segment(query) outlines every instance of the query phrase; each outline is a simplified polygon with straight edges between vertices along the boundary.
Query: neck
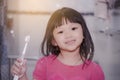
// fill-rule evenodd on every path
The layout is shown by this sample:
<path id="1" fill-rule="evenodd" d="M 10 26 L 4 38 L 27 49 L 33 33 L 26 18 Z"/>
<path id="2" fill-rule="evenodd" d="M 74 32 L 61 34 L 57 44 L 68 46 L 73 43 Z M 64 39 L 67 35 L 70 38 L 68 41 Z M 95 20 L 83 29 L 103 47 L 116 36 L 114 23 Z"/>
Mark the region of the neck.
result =
<path id="1" fill-rule="evenodd" d="M 69 65 L 77 65 L 81 63 L 82 61 L 80 56 L 79 51 L 71 52 L 63 52 L 63 51 L 59 54 L 58 59 L 63 63 Z"/>
<path id="2" fill-rule="evenodd" d="M 60 55 L 61 57 L 66 59 L 71 58 L 75 58 L 78 57 L 76 58 L 80 57 L 79 50 L 80 49 L 78 49 L 72 51 L 68 51 L 60 49 L 62 50 L 59 52 L 61 52 Z"/>

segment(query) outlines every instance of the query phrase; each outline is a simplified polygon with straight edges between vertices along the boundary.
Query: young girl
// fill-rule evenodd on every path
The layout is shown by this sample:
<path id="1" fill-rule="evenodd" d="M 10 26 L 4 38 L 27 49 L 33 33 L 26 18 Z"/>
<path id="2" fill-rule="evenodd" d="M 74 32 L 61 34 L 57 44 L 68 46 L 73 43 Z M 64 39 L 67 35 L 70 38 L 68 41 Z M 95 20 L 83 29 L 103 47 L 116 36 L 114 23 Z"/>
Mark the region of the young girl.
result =
<path id="1" fill-rule="evenodd" d="M 41 49 L 44 56 L 43 58 L 39 59 L 36 65 L 35 69 L 33 73 L 33 80 L 104 80 L 104 74 L 100 66 L 92 61 L 92 60 L 94 53 L 94 47 L 93 42 L 87 27 L 85 22 L 83 18 L 79 12 L 75 10 L 70 8 L 65 7 L 61 9 L 59 9 L 53 13 L 48 23 L 46 31 L 45 36 L 42 43 L 42 47 Z M 19 63 L 20 65 L 21 60 L 19 59 L 17 59 L 11 69 L 12 70 L 12 74 L 21 75 L 23 75 L 18 79 L 21 80 L 26 80 L 28 79 L 26 75 L 26 65 L 24 64 L 20 66 Z"/>

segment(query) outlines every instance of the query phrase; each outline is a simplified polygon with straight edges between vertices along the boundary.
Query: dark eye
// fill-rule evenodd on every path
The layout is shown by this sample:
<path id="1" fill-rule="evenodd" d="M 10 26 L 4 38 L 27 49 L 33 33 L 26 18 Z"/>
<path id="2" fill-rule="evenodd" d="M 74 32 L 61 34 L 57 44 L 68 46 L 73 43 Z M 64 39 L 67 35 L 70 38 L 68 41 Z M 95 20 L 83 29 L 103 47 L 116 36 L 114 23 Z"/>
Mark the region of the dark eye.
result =
<path id="1" fill-rule="evenodd" d="M 73 27 L 72 30 L 76 30 L 77 28 L 78 27 Z"/>
<path id="2" fill-rule="evenodd" d="M 64 33 L 63 32 L 63 31 L 59 31 L 58 34 Z"/>

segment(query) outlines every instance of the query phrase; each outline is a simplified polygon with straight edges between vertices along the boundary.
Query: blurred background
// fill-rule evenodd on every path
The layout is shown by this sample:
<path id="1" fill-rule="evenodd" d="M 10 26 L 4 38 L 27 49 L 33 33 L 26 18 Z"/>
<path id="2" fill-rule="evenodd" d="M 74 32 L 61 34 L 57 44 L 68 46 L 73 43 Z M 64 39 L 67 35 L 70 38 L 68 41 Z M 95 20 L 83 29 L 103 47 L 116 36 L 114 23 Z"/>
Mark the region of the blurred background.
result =
<path id="1" fill-rule="evenodd" d="M 119 60 L 120 54 L 120 0 L 0 0 L 0 60 L 0 80 L 12 80 L 12 75 L 11 77 L 10 70 L 11 66 L 13 63 L 13 61 L 21 55 L 25 42 L 25 37 L 29 34 L 31 38 L 29 43 L 27 49 L 25 57 L 28 61 L 27 65 L 29 66 L 28 68 L 27 75 L 29 76 L 29 80 L 32 80 L 32 73 L 34 69 L 37 60 L 41 57 L 42 57 L 40 50 L 40 45 L 44 35 L 47 23 L 51 15 L 55 10 L 60 8 L 63 7 L 70 7 L 77 10 L 78 11 L 82 14 L 86 21 L 87 25 L 89 29 L 94 42 L 95 48 L 95 53 L 94 58 L 93 60 L 97 62 L 102 68 L 105 74 L 105 80 L 120 80 L 120 64 Z"/>

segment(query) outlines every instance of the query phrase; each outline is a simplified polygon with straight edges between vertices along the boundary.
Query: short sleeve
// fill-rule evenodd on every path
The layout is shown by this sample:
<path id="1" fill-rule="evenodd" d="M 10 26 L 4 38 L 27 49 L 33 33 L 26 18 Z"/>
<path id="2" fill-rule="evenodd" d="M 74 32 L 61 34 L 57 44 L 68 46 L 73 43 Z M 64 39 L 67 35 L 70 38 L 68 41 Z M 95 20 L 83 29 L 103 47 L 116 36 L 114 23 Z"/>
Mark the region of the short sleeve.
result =
<path id="1" fill-rule="evenodd" d="M 47 63 L 45 58 L 40 59 L 38 60 L 33 73 L 33 78 L 37 80 L 47 80 L 45 79 L 46 77 L 46 67 Z"/>
<path id="2" fill-rule="evenodd" d="M 105 80 L 105 78 L 104 73 L 102 69 L 98 64 L 94 64 L 94 68 L 93 66 L 92 70 L 93 68 L 92 73 L 91 80 Z"/>

